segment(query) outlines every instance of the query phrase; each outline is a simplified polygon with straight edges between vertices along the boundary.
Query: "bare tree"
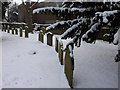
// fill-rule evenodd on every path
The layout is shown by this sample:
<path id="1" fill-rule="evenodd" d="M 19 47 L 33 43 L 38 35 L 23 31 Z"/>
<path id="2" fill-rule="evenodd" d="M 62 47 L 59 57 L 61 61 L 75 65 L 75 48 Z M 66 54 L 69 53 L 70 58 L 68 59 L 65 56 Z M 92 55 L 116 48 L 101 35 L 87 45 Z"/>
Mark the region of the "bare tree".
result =
<path id="1" fill-rule="evenodd" d="M 23 6 L 24 5 L 25 10 L 25 14 L 26 20 L 29 30 L 29 32 L 32 32 L 33 30 L 32 22 L 33 24 L 32 19 L 32 10 L 33 6 L 34 6 L 40 1 L 38 0 L 34 3 L 31 3 L 31 0 L 27 0 L 26 2 L 23 0 L 22 1 Z"/>

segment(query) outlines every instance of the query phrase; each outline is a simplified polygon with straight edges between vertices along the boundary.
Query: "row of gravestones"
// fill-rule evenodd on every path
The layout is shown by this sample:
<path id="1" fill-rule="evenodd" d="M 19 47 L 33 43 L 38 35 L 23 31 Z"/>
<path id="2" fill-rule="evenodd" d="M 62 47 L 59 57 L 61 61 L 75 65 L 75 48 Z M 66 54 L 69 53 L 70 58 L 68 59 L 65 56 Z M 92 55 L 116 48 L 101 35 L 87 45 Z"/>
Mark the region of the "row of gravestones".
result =
<path id="1" fill-rule="evenodd" d="M 71 58 L 69 48 L 67 48 L 65 54 L 65 59 L 63 56 L 64 52 L 63 51 L 63 43 L 62 42 L 57 39 L 59 38 L 56 38 L 55 41 L 55 49 L 58 54 L 59 61 L 61 65 L 65 65 L 64 68 L 64 72 L 67 78 L 69 86 L 72 88 L 73 88 L 73 78 L 74 64 L 74 58 Z M 10 33 L 10 29 L 13 35 L 14 34 L 18 35 L 18 31 L 21 38 L 22 36 L 23 38 L 23 29 L 25 29 L 25 37 L 28 38 L 29 37 L 28 34 L 28 28 L 26 25 L 25 28 L 20 27 L 19 32 L 18 29 L 14 27 L 10 27 L 10 25 L 2 25 L 2 31 L 4 31 Z M 51 33 L 47 33 L 47 45 L 52 46 L 53 46 L 53 34 Z M 40 30 L 38 38 L 38 40 L 42 42 L 43 44 L 44 42 L 44 34 L 42 30 Z"/>
<path id="2" fill-rule="evenodd" d="M 61 65 L 64 65 L 64 72 L 66 76 L 68 83 L 71 88 L 73 88 L 73 78 L 74 64 L 74 58 L 70 56 L 70 51 L 68 46 L 65 52 L 65 57 L 63 57 L 64 52 L 63 51 L 63 45 L 62 41 L 59 41 L 57 37 L 55 40 L 56 40 L 55 43 L 55 49 L 58 54 L 59 61 Z"/>
<path id="3" fill-rule="evenodd" d="M 28 35 L 28 26 L 23 27 L 25 28 L 21 27 L 19 29 L 12 25 L 7 24 L 3 24 L 2 27 L 2 31 L 4 31 L 8 33 L 12 32 L 10 33 L 18 35 L 18 31 L 21 38 L 22 36 L 23 38 L 23 28 L 25 31 L 25 38 L 26 38 L 30 37 Z"/>
<path id="4" fill-rule="evenodd" d="M 56 36 L 55 41 L 55 49 L 58 54 L 59 61 L 61 65 L 65 65 L 64 68 L 64 72 L 67 78 L 68 83 L 71 88 L 73 88 L 73 78 L 74 64 L 74 57 L 73 59 L 70 55 L 70 51 L 69 48 L 66 49 L 65 54 L 65 59 L 63 56 L 64 52 L 63 51 L 63 45 L 62 41 L 59 41 L 59 40 Z M 53 46 L 52 43 L 53 43 L 52 39 L 53 41 L 53 34 L 52 33 L 48 33 L 47 36 L 47 45 L 52 46 Z M 44 41 L 43 42 L 44 38 L 44 35 L 42 29 L 39 33 L 39 39 L 37 39 L 43 43 Z"/>

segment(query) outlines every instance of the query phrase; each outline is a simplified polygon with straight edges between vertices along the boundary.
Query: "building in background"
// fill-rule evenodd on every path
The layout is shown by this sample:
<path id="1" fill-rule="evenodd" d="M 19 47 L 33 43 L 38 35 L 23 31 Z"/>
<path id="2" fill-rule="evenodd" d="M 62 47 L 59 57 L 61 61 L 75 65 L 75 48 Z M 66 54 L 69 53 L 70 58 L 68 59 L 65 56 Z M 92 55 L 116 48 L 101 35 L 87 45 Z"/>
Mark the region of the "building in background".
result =
<path id="1" fill-rule="evenodd" d="M 53 23 L 57 20 L 59 20 L 59 18 L 55 15 L 49 14 L 45 13 L 47 14 L 43 13 L 37 13 L 39 14 L 34 14 L 32 15 L 33 23 L 37 23 L 44 24 Z M 62 5 L 62 2 L 39 2 L 41 3 L 37 3 L 34 7 L 33 5 L 32 10 L 39 8 L 48 7 L 58 7 Z M 22 4 L 18 6 L 18 22 L 26 22 L 26 16 L 28 15 L 25 15 L 25 8 L 23 4 Z M 32 3 L 34 3 L 33 1 Z"/>

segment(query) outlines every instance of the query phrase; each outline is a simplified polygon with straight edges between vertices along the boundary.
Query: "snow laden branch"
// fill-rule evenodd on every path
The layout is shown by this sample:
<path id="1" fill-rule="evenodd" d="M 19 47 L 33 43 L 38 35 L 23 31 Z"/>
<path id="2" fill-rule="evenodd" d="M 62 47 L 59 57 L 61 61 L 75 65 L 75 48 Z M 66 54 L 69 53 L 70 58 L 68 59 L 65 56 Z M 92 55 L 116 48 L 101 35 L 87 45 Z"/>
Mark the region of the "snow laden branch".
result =
<path id="1" fill-rule="evenodd" d="M 86 41 L 88 43 L 92 43 L 97 37 L 98 32 L 100 31 L 102 26 L 101 23 L 95 23 L 82 37 L 83 41 Z"/>
<path id="2" fill-rule="evenodd" d="M 82 37 L 84 42 L 85 40 L 87 43 L 91 43 L 96 40 L 97 37 L 99 32 L 100 32 L 100 31 L 103 25 L 104 26 L 105 25 L 106 26 L 110 23 L 108 22 L 113 22 L 113 20 L 117 17 L 114 15 L 119 14 L 119 10 L 112 10 L 114 11 L 110 11 L 98 12 L 95 13 L 95 17 L 93 17 L 92 24 L 91 23 L 91 27 Z"/>
<path id="3" fill-rule="evenodd" d="M 52 12 L 74 12 L 78 11 L 79 12 L 83 12 L 87 9 L 85 8 L 70 8 L 56 7 L 46 7 L 42 8 L 38 8 L 33 10 L 33 14 L 43 12 L 49 12 L 47 11 Z"/>
<path id="4" fill-rule="evenodd" d="M 61 27 L 68 27 L 68 28 L 75 24 L 76 24 L 82 20 L 82 18 L 78 19 L 63 21 L 57 22 L 47 27 L 46 28 L 47 31 L 53 29 L 57 28 L 58 26 L 58 28 Z"/>
<path id="5" fill-rule="evenodd" d="M 82 25 L 86 23 L 87 24 L 88 23 L 86 18 L 81 18 L 78 23 L 74 24 L 69 28 L 61 35 L 61 39 L 66 39 L 68 37 L 72 37 L 72 33 L 73 35 L 76 31 L 77 34 L 77 30 L 78 32 L 81 28 L 82 30 Z"/>

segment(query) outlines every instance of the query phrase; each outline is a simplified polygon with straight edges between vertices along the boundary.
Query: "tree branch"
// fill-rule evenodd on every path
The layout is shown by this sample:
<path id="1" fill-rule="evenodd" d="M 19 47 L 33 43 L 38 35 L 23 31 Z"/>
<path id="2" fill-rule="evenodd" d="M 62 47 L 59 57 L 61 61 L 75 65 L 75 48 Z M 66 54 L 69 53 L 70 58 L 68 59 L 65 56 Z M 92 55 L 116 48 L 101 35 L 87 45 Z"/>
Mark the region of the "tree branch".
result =
<path id="1" fill-rule="evenodd" d="M 36 2 L 32 5 L 31 5 L 30 9 L 31 8 L 36 5 L 39 1 L 40 0 L 36 0 L 38 1 Z"/>

